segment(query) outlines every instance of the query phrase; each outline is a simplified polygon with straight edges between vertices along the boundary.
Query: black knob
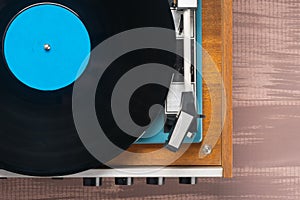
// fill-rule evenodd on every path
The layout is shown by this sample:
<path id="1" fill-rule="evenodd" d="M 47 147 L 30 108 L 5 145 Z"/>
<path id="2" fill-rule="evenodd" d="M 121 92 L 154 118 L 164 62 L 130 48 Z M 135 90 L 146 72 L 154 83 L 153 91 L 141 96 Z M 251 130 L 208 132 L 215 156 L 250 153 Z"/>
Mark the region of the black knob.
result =
<path id="1" fill-rule="evenodd" d="M 193 177 L 182 177 L 180 178 L 179 179 L 179 183 L 182 184 L 188 184 L 193 185 L 197 184 L 197 178 Z"/>
<path id="2" fill-rule="evenodd" d="M 128 178 L 123 177 L 121 178 L 115 178 L 115 185 L 120 185 L 129 186 L 133 184 L 133 178 L 130 178 L 126 177 Z"/>
<path id="3" fill-rule="evenodd" d="M 90 187 L 97 186 L 97 182 L 97 178 L 83 178 L 83 186 L 89 186 Z M 98 179 L 99 181 L 99 187 L 102 183 L 102 179 L 100 178 Z"/>
<path id="4" fill-rule="evenodd" d="M 146 179 L 146 183 L 150 185 L 164 185 L 165 181 L 166 180 L 162 177 L 158 177 L 160 178 L 148 178 Z"/>

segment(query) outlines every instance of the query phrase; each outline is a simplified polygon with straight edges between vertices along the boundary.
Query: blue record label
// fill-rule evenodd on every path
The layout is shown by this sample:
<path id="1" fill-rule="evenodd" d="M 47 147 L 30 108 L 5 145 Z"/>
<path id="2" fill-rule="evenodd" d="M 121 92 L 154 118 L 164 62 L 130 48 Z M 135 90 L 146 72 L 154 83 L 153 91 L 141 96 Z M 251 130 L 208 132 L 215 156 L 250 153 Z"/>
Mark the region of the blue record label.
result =
<path id="1" fill-rule="evenodd" d="M 8 27 L 4 40 L 4 56 L 8 66 L 13 75 L 20 81 L 26 85 L 37 90 L 50 91 L 61 89 L 73 83 L 83 72 L 88 64 L 91 47 L 90 38 L 87 29 L 75 13 L 66 8 L 56 4 L 43 4 L 30 7 L 23 11 L 14 18 Z"/>

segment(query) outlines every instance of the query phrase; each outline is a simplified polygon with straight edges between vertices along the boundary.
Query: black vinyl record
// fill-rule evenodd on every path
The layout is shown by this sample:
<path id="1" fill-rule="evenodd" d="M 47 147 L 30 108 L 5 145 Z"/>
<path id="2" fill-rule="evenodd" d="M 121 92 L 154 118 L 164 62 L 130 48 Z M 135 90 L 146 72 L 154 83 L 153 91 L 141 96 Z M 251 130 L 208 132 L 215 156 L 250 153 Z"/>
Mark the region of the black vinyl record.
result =
<path id="1" fill-rule="evenodd" d="M 72 112 L 72 98 L 73 84 L 54 91 L 43 91 L 31 88 L 19 81 L 11 72 L 5 61 L 3 39 L 8 26 L 13 18 L 24 9 L 33 5 L 45 2 L 40 0 L 0 0 L 0 49 L 1 53 L 0 62 L 0 168 L 22 174 L 36 176 L 57 176 L 70 174 L 93 168 L 100 167 L 104 164 L 98 161 L 89 153 L 80 140 L 75 127 Z M 125 1 L 99 0 L 56 0 L 50 2 L 64 6 L 75 12 L 84 24 L 88 31 L 92 49 L 106 39 L 118 33 L 135 28 L 148 27 L 161 27 L 174 30 L 174 24 L 167 0 L 152 0 L 148 1 L 136 0 Z M 109 109 L 111 93 L 115 84 L 122 75 L 134 67 L 144 63 L 160 63 L 172 66 L 174 56 L 167 52 L 151 49 L 132 52 L 121 57 L 112 64 L 99 83 L 98 88 L 108 88 L 105 94 L 99 89 L 96 95 L 96 109 L 99 122 L 112 142 L 125 150 L 137 139 L 122 132 L 115 123 Z M 134 121 L 141 126 L 149 124 L 148 110 L 154 103 L 163 105 L 168 89 L 154 85 L 146 85 L 135 92 L 130 103 L 130 112 Z M 173 38 L 165 38 L 173 42 L 175 37 L 175 32 Z"/>

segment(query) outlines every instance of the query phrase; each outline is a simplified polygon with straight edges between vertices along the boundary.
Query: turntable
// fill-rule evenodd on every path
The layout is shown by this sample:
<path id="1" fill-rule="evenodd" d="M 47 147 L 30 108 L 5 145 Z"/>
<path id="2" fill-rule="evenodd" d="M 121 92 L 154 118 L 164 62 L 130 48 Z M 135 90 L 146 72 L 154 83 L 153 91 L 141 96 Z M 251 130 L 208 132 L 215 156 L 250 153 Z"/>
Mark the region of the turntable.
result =
<path id="1" fill-rule="evenodd" d="M 131 185 L 134 177 L 148 177 L 146 183 L 162 185 L 165 177 L 180 177 L 180 183 L 196 184 L 196 177 L 231 177 L 232 161 L 231 134 L 232 130 L 231 111 L 231 1 L 186 0 L 168 1 L 163 0 L 119 2 L 104 0 L 77 1 L 61 0 L 46 2 L 39 0 L 22 1 L 18 0 L 0 0 L 0 33 L 1 37 L 0 80 L 1 97 L 0 102 L 1 118 L 0 138 L 0 177 L 77 177 L 84 178 L 84 185 L 101 185 L 101 178 L 115 177 L 118 185 Z"/>

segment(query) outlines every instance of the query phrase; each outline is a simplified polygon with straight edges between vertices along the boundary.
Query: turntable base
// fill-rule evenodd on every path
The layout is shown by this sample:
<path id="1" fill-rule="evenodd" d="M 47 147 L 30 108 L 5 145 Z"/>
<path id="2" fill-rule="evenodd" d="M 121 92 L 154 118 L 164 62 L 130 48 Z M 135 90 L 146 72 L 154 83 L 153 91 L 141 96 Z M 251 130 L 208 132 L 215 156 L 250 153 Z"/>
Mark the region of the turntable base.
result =
<path id="1" fill-rule="evenodd" d="M 214 88 L 208 87 L 207 81 L 203 81 L 203 113 L 206 117 L 203 121 L 203 142 L 199 144 L 193 144 L 189 146 L 184 145 L 179 152 L 175 153 L 168 151 L 161 145 L 133 145 L 128 150 L 133 154 L 124 153 L 108 163 L 109 166 L 118 169 L 122 168 L 123 170 L 103 169 L 99 168 L 77 174 L 73 174 L 65 177 L 127 177 L 127 173 L 132 177 L 221 177 L 232 178 L 232 0 L 202 0 L 202 44 L 203 48 L 210 56 L 216 65 L 223 79 L 224 87 L 224 91 L 212 94 L 209 90 Z M 213 103 L 212 99 L 219 99 L 226 104 L 226 109 L 219 107 L 218 113 L 224 113 L 225 118 L 220 117 L 217 120 L 212 117 L 213 113 L 212 109 Z M 209 149 L 206 156 L 200 157 L 201 148 L 206 145 L 207 139 L 211 138 L 211 133 L 218 135 L 216 144 Z M 218 86 L 220 80 L 214 79 L 215 75 L 210 69 L 209 61 L 203 57 L 203 73 L 210 74 L 211 76 L 210 84 Z M 20 174 L 15 174 L 0 170 L 0 177 L 20 177 Z M 221 134 L 219 137 L 220 129 L 216 129 L 210 130 L 212 122 L 220 125 L 224 123 Z M 153 170 L 153 174 L 144 171 L 156 167 L 161 170 Z M 179 156 L 171 162 L 169 158 L 175 155 Z M 162 169 L 159 167 L 167 167 Z"/>

